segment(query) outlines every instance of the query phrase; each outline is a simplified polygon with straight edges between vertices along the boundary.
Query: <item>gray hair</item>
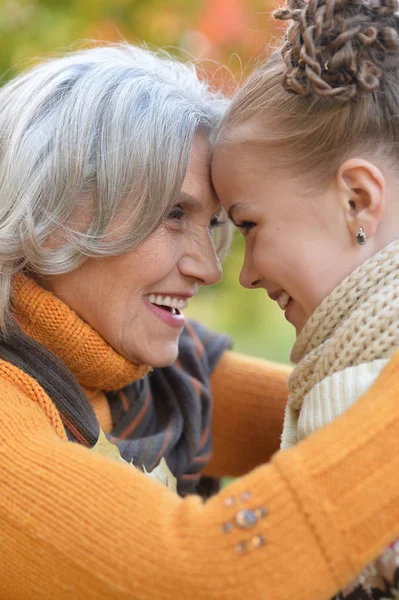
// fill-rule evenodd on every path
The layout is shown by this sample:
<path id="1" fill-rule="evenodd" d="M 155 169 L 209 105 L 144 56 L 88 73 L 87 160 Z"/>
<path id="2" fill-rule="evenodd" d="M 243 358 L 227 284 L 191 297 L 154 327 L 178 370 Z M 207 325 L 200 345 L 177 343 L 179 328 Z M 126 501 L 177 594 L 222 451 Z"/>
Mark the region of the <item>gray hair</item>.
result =
<path id="1" fill-rule="evenodd" d="M 227 100 L 219 93 L 211 90 L 207 82 L 199 79 L 194 65 L 184 63 L 161 51 L 154 52 L 126 44 L 120 44 L 73 52 L 63 57 L 46 60 L 3 86 L 0 91 L 0 328 L 5 328 L 8 316 L 12 275 L 25 268 L 42 275 L 55 275 L 75 269 L 87 258 L 121 254 L 136 247 L 157 229 L 175 204 L 185 176 L 194 134 L 202 131 L 211 139 L 225 111 Z M 122 211 L 128 215 L 123 224 L 123 235 L 109 237 L 110 226 Z M 52 235 L 60 235 L 62 243 L 50 249 L 45 242 Z M 85 229 L 73 222 L 77 214 L 89 221 Z M 228 244 L 226 230 L 221 236 L 218 251 Z"/>

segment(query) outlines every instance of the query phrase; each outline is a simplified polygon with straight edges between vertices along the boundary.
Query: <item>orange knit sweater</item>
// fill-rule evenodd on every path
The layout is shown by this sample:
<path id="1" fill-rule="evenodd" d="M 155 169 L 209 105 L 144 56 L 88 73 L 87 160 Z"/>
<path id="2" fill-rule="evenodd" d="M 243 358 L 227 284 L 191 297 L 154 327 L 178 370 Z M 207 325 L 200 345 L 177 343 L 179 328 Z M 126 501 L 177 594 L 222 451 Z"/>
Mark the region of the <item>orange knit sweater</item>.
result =
<path id="1" fill-rule="evenodd" d="M 369 392 L 341 417 L 292 450 L 276 454 L 271 461 L 240 478 L 204 504 L 195 496 L 181 499 L 139 471 L 67 441 L 57 409 L 35 381 L 7 363 L 0 361 L 0 596 L 3 600 L 138 599 L 142 600 L 211 599 L 328 599 L 399 534 L 399 402 L 399 354 L 396 355 Z M 239 474 L 262 462 L 276 447 L 286 395 L 286 369 L 226 352 L 213 374 L 215 454 L 207 472 Z M 57 299 L 23 277 L 16 284 L 15 307 L 20 326 L 62 358 L 88 392 L 103 429 L 110 427 L 110 417 L 101 389 L 117 387 L 143 374 L 145 368 L 137 368 L 115 353 L 103 340 Z M 258 519 L 247 528 L 243 528 L 243 509 L 257 510 Z"/>

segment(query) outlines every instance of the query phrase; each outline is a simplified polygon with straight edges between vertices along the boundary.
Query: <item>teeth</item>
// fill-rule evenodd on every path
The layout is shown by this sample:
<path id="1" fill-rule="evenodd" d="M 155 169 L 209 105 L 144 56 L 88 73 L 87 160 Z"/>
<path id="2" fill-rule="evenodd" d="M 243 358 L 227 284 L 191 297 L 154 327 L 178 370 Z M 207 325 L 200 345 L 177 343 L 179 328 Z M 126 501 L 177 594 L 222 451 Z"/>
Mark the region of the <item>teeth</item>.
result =
<path id="1" fill-rule="evenodd" d="M 286 292 L 282 292 L 276 301 L 281 309 L 284 310 L 286 309 L 290 298 L 289 294 Z"/>
<path id="2" fill-rule="evenodd" d="M 189 300 L 175 297 L 150 294 L 148 297 L 149 302 L 153 304 L 168 306 L 173 309 L 180 310 L 185 309 L 188 305 L 188 301 Z"/>

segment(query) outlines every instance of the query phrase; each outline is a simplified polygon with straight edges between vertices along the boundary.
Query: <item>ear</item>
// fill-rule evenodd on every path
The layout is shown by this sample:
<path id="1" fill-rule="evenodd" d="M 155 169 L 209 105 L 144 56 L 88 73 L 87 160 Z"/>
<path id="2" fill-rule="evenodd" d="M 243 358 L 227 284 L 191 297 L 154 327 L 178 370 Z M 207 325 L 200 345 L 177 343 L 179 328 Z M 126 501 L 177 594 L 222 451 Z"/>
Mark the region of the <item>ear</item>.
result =
<path id="1" fill-rule="evenodd" d="M 370 162 L 359 158 L 354 158 L 346 161 L 342 164 L 337 173 L 336 180 L 340 205 L 344 213 L 347 225 L 355 243 L 357 233 L 361 227 L 369 239 L 374 235 L 378 227 L 385 209 L 385 179 L 380 169 Z"/>

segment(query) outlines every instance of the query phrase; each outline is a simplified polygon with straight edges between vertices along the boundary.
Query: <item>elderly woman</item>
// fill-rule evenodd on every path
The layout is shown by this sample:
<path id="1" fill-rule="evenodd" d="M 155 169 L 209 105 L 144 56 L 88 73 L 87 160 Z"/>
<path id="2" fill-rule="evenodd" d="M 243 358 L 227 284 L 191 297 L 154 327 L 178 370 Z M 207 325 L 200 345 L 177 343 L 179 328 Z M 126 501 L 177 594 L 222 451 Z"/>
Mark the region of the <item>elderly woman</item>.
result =
<path id="1" fill-rule="evenodd" d="M 277 449 L 285 402 L 287 369 L 231 353 L 228 340 L 184 319 L 182 311 L 201 285 L 215 284 L 222 276 L 213 238 L 218 227 L 220 251 L 227 244 L 226 228 L 210 181 L 209 157 L 213 136 L 227 102 L 197 78 L 194 68 L 128 45 L 93 49 L 43 63 L 4 86 L 0 93 L 0 312 L 1 330 L 0 361 L 1 599 L 190 599 L 287 598 L 321 599 L 329 597 L 397 535 L 398 485 L 392 456 L 399 420 L 393 374 L 399 363 L 396 357 L 368 394 L 346 414 L 295 449 L 276 455 L 272 462 L 252 471 Z M 385 491 L 379 495 L 379 518 L 361 539 L 353 533 L 366 514 L 357 508 L 376 487 Z M 199 494 L 201 476 L 244 475 L 204 503 Z M 380 436 L 382 417 L 372 418 L 382 405 L 391 407 L 391 426 Z M 366 444 L 353 438 L 359 421 L 370 433 Z M 372 482 L 363 480 L 365 464 L 376 471 Z"/>

